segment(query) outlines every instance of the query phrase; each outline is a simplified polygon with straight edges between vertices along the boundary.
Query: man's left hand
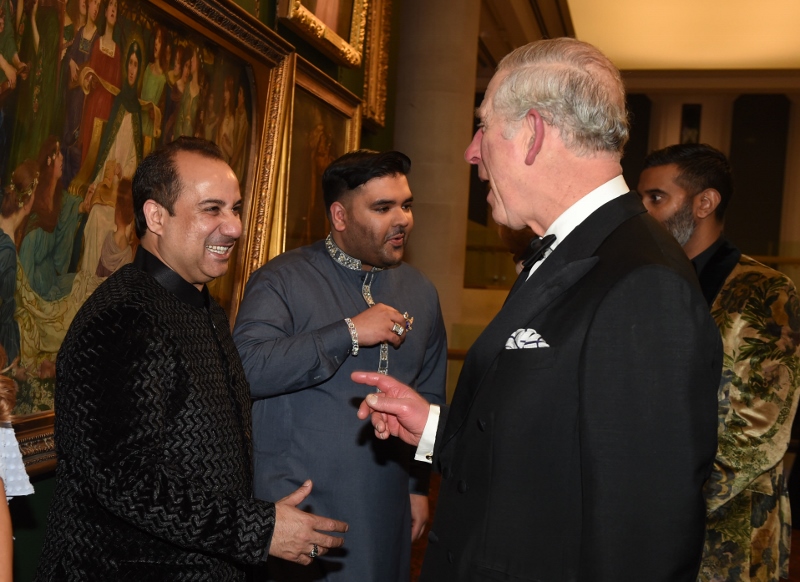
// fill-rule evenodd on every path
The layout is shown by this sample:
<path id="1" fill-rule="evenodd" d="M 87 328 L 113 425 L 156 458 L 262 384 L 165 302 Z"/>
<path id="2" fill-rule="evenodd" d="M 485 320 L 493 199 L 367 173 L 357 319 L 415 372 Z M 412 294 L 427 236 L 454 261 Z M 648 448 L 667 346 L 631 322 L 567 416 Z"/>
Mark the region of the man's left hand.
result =
<path id="1" fill-rule="evenodd" d="M 424 532 L 430 518 L 429 503 L 428 497 L 424 495 L 414 494 L 410 494 L 411 522 L 411 539 L 412 543 L 421 538 Z"/>
<path id="2" fill-rule="evenodd" d="M 350 374 L 354 382 L 377 387 L 380 392 L 367 395 L 360 405 L 356 416 L 363 420 L 371 418 L 376 437 L 383 440 L 395 435 L 405 442 L 414 446 L 418 445 L 427 422 L 430 410 L 430 404 L 412 388 L 387 375 L 378 373 L 357 371 Z"/>

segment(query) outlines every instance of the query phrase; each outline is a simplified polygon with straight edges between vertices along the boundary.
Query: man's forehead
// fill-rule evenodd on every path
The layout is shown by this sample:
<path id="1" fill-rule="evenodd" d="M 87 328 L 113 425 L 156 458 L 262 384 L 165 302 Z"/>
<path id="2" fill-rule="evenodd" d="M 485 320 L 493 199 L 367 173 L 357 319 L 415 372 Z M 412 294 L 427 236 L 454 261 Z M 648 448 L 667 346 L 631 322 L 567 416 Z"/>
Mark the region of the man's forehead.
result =
<path id="1" fill-rule="evenodd" d="M 663 164 L 665 165 L 652 166 L 643 170 L 640 176 L 637 189 L 643 192 L 656 192 L 688 195 L 688 193 L 679 179 L 681 173 L 679 167 L 675 164 Z"/>
<path id="2" fill-rule="evenodd" d="M 227 199 L 234 197 L 241 199 L 238 180 L 229 165 L 222 160 L 203 156 L 193 152 L 178 152 L 176 159 L 176 168 L 183 191 L 205 190 L 211 188 L 220 194 L 225 193 Z"/>
<path id="3" fill-rule="evenodd" d="M 676 164 L 663 164 L 643 169 L 639 180 L 642 180 L 657 183 L 677 183 L 676 179 L 680 176 L 680 170 Z"/>
<path id="4" fill-rule="evenodd" d="M 481 103 L 475 110 L 475 114 L 477 118 L 481 120 L 485 120 L 489 117 L 492 112 L 492 101 L 491 96 L 488 89 Z"/>
<path id="5" fill-rule="evenodd" d="M 481 119 L 487 118 L 493 112 L 493 99 L 498 87 L 509 73 L 506 70 L 496 72 L 490 81 L 484 94 L 484 97 L 480 106 L 475 111 L 477 117 Z"/>
<path id="6" fill-rule="evenodd" d="M 200 152 L 182 150 L 177 152 L 174 159 L 175 163 L 175 168 L 182 179 L 190 180 L 195 179 L 204 179 L 206 175 L 211 174 L 217 175 L 221 177 L 229 172 L 234 173 L 230 166 L 224 160 L 210 156 L 204 155 Z"/>
<path id="7" fill-rule="evenodd" d="M 406 175 L 400 173 L 387 175 L 373 178 L 351 191 L 351 193 L 362 196 L 371 200 L 392 197 L 410 197 L 411 194 Z"/>

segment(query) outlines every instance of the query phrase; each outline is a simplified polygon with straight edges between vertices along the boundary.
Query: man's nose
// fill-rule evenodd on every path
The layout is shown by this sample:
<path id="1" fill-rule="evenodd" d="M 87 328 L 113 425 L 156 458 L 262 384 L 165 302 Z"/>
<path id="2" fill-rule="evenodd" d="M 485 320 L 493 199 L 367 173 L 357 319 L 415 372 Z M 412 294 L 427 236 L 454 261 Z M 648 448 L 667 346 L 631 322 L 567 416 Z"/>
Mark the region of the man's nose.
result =
<path id="1" fill-rule="evenodd" d="M 413 218 L 412 217 L 412 212 L 410 208 L 404 208 L 401 206 L 397 207 L 397 211 L 393 213 L 393 224 L 397 226 L 407 227 Z"/>
<path id="2" fill-rule="evenodd" d="M 233 239 L 238 239 L 242 233 L 242 224 L 240 216 L 236 214 L 230 214 L 220 227 L 220 233 Z"/>
<path id="3" fill-rule="evenodd" d="M 464 157 L 467 162 L 474 165 L 478 164 L 480 160 L 480 149 L 483 131 L 479 128 L 476 132 L 471 142 L 465 152 Z"/>

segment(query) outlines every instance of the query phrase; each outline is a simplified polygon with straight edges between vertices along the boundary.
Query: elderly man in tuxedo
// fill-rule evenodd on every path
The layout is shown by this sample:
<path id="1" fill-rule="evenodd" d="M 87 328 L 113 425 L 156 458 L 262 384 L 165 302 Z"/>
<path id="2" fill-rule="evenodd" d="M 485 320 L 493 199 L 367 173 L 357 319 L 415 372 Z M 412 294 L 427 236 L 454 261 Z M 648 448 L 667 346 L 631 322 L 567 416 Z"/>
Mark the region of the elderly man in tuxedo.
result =
<path id="1" fill-rule="evenodd" d="M 530 257 L 502 309 L 469 350 L 451 407 L 435 408 L 397 380 L 369 372 L 354 372 L 353 379 L 381 389 L 361 403 L 359 418 L 371 417 L 378 438 L 395 435 L 416 446 L 418 459 L 430 460 L 442 475 L 441 491 L 422 573 L 424 581 L 524 580 L 613 582 L 632 581 L 694 582 L 700 562 L 705 514 L 702 487 L 713 461 L 716 442 L 716 394 L 721 364 L 720 340 L 689 261 L 676 241 L 648 213 L 621 176 L 620 158 L 628 135 L 624 88 L 617 68 L 596 48 L 571 38 L 538 41 L 518 49 L 502 60 L 478 111 L 481 125 L 464 155 L 491 187 L 488 197 L 495 221 L 518 230 L 527 226 L 544 237 L 531 242 L 541 251 Z"/>

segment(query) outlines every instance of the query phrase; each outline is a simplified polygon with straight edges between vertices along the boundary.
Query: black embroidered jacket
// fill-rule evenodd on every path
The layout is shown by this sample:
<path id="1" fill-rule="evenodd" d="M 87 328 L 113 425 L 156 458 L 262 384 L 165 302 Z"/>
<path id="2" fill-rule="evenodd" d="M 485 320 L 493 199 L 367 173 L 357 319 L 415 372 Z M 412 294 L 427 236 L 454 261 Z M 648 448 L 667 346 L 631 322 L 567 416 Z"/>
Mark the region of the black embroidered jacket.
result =
<path id="1" fill-rule="evenodd" d="M 249 390 L 223 308 L 141 248 L 134 264 L 125 266 L 104 282 L 82 307 L 68 331 L 57 358 L 56 413 L 57 484 L 36 580 L 244 580 L 245 564 L 265 561 L 274 527 L 274 504 L 251 499 L 251 420 Z"/>

